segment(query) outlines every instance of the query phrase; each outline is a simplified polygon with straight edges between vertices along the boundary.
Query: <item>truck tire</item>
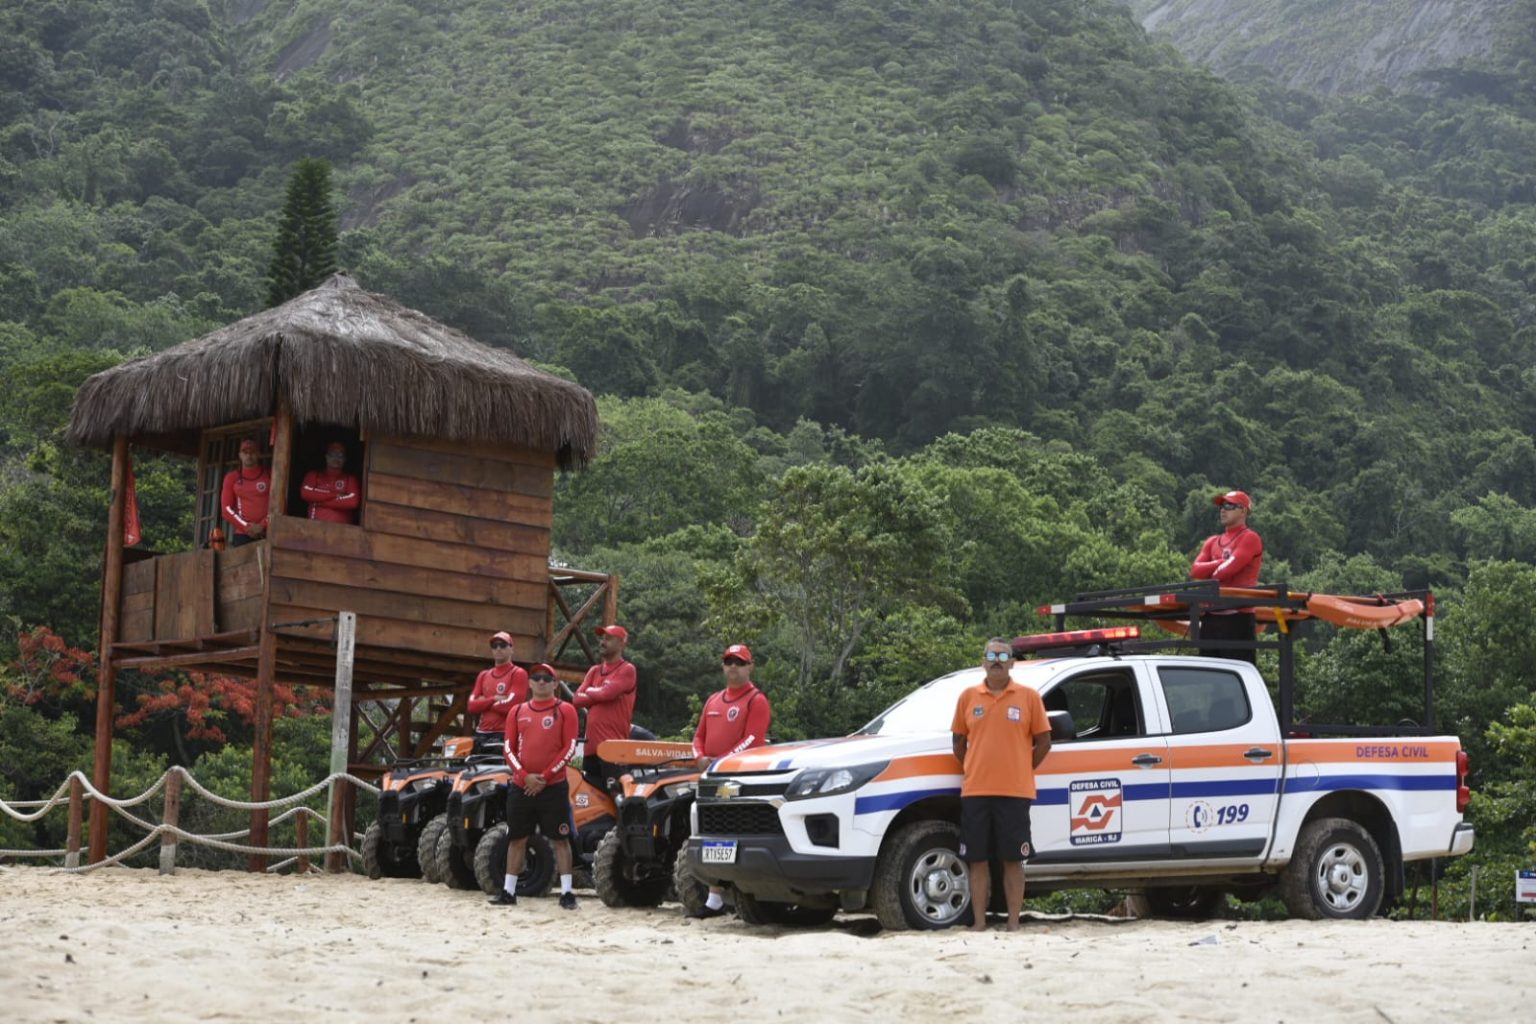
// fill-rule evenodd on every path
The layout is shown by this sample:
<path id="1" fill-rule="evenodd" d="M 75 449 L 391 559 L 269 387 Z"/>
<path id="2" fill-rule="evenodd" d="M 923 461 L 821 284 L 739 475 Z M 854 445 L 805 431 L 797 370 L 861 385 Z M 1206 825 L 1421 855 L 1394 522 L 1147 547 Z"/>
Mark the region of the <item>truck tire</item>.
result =
<path id="1" fill-rule="evenodd" d="M 1281 878 L 1281 896 L 1292 917 L 1311 920 L 1334 919 L 1364 920 L 1374 916 L 1382 902 L 1385 886 L 1384 862 L 1379 847 L 1367 830 L 1355 822 L 1340 818 L 1321 818 L 1303 825 L 1294 853 Z"/>
<path id="2" fill-rule="evenodd" d="M 615 826 L 607 832 L 599 844 L 593 860 L 593 887 L 601 900 L 607 907 L 653 907 L 659 905 L 665 897 L 671 879 L 665 872 L 643 880 L 636 880 L 626 877 L 626 856 L 623 852 L 621 830 Z"/>
<path id="3" fill-rule="evenodd" d="M 1126 902 L 1135 917 L 1147 919 L 1155 918 L 1193 920 L 1202 920 L 1215 915 L 1225 906 L 1225 891 L 1218 887 L 1204 886 L 1150 887 L 1142 893 L 1129 895 Z"/>
<path id="4" fill-rule="evenodd" d="M 735 903 L 737 915 L 745 923 L 756 926 L 777 925 L 796 927 L 814 927 L 828 924 L 836 914 L 836 907 L 810 907 L 797 904 L 760 900 L 746 893 L 737 891 Z"/>
<path id="5" fill-rule="evenodd" d="M 909 823 L 896 830 L 888 839 L 877 863 L 870 898 L 881 926 L 889 930 L 935 930 L 949 927 L 963 920 L 970 905 L 968 870 L 959 855 L 959 827 L 948 821 L 929 820 Z"/>
<path id="6" fill-rule="evenodd" d="M 486 831 L 476 847 L 474 858 L 474 871 L 480 889 L 488 895 L 494 896 L 504 887 L 506 858 L 509 841 L 507 824 L 503 822 Z M 529 839 L 525 853 L 524 866 L 516 881 L 516 895 L 526 897 L 541 897 L 547 894 L 554 880 L 555 868 L 553 849 L 548 840 L 540 833 L 535 832 Z"/>
<path id="7" fill-rule="evenodd" d="M 424 826 L 418 840 L 417 855 L 422 872 L 422 877 L 425 881 L 440 884 L 443 880 L 437 864 L 436 849 L 438 839 L 447 826 L 446 813 L 441 813 L 431 818 Z"/>
<path id="8" fill-rule="evenodd" d="M 462 890 L 474 890 L 479 888 L 479 884 L 475 876 L 472 863 L 473 853 L 466 857 L 466 851 L 453 844 L 453 834 L 451 829 L 444 829 L 440 834 L 436 847 L 436 860 L 440 874 L 450 888 Z"/>
<path id="9" fill-rule="evenodd" d="M 708 886 L 695 875 L 689 861 L 689 840 L 684 840 L 678 849 L 673 866 L 673 887 L 676 899 L 680 902 L 687 913 L 697 913 L 704 908 L 708 895 Z"/>

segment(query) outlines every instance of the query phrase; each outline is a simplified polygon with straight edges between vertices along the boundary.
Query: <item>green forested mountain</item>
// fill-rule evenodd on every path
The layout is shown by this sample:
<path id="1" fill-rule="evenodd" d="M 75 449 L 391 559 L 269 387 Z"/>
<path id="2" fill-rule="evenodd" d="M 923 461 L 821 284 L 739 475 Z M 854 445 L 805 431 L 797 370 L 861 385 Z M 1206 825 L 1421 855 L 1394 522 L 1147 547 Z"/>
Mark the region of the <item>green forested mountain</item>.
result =
<path id="1" fill-rule="evenodd" d="M 1486 65 L 1510 58 L 1521 60 L 1520 38 L 1529 31 L 1530 5 L 1524 0 L 1182 0 L 1126 0 L 1148 31 L 1170 40 L 1191 59 L 1225 73 L 1240 74 L 1246 69 L 1263 68 L 1289 87 L 1324 94 L 1358 94 L 1384 87 L 1397 92 L 1429 89 L 1438 74 L 1462 64 Z"/>
<path id="2" fill-rule="evenodd" d="M 342 229 L 338 257 L 365 285 L 576 378 L 603 397 L 604 454 L 559 485 L 556 545 L 569 562 L 622 573 L 647 717 L 665 730 L 683 729 L 725 637 L 752 642 L 784 737 L 845 728 L 915 680 L 971 658 L 979 637 L 1034 629 L 1033 604 L 1074 589 L 1176 578 L 1212 522 L 1209 494 L 1236 485 L 1255 495 L 1271 578 L 1345 591 L 1433 584 L 1445 597 L 1445 716 L 1507 792 L 1487 796 L 1508 853 L 1521 845 L 1520 706 L 1530 704 L 1536 647 L 1508 614 L 1536 589 L 1536 206 L 1532 48 L 1508 47 L 1421 93 L 1326 100 L 1263 80 L 1234 86 L 1150 39 L 1119 0 L 768 0 L 750 5 L 648 0 L 436 4 L 403 0 L 19 0 L 0 13 L 0 578 L 5 656 L 0 734 L 89 714 L 88 679 L 61 683 L 34 626 L 88 650 L 94 639 L 106 467 L 58 442 L 74 384 L 117 359 L 188 338 L 260 307 L 285 179 L 300 158 L 332 162 Z M 1351 641 L 1318 648 L 1310 707 L 1365 717 L 1389 705 L 1358 680 L 1406 658 Z M 186 467 L 144 459 L 138 469 L 148 542 L 163 549 L 189 543 Z M 129 733 L 147 756 L 214 757 L 157 696 Z M 240 742 L 236 701 L 212 709 Z"/>

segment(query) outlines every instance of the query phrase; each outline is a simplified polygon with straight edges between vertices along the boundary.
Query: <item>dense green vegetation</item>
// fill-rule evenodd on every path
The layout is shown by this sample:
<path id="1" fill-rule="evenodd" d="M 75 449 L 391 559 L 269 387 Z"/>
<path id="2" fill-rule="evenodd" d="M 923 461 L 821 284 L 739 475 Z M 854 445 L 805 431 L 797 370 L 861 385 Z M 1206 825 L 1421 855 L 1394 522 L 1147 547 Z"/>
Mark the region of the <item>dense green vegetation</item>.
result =
<path id="1" fill-rule="evenodd" d="M 620 572 L 648 722 L 682 731 L 728 637 L 753 643 L 783 738 L 846 729 L 918 680 L 972 658 L 980 638 L 1035 629 L 1034 604 L 1078 589 L 1174 579 L 1212 523 L 1209 494 L 1236 485 L 1256 496 L 1269 578 L 1342 591 L 1432 584 L 1443 595 L 1442 714 L 1476 756 L 1481 857 L 1498 887 L 1531 844 L 1532 557 L 1536 555 L 1536 183 L 1531 170 L 1536 3 L 1489 67 L 1445 70 L 1436 94 L 1325 101 L 1258 81 L 1234 87 L 1147 40 L 1126 9 L 1110 0 L 769 2 L 726 8 L 697 0 L 434 5 L 380 1 L 27 0 L 0 13 L 0 367 L 0 595 L 7 699 L 0 707 L 6 791 L 29 796 L 80 758 L 91 682 L 43 678 L 21 640 L 39 625 L 86 652 L 93 646 L 106 470 L 100 457 L 59 443 L 74 385 L 115 360 L 197 335 L 262 306 L 285 180 L 306 156 L 335 166 L 340 260 L 363 281 L 479 338 L 572 373 L 603 398 L 604 450 L 594 466 L 559 483 L 556 546 L 568 563 Z M 240 693 L 207 693 L 193 716 L 166 706 L 163 681 L 129 679 L 126 738 L 148 760 L 235 764 L 246 737 Z M 1363 683 L 1412 656 L 1406 643 L 1389 659 L 1365 636 L 1312 651 L 1308 707 L 1377 721 L 1413 711 Z M 190 539 L 186 465 L 144 458 L 136 465 L 148 544 L 168 550 Z"/>

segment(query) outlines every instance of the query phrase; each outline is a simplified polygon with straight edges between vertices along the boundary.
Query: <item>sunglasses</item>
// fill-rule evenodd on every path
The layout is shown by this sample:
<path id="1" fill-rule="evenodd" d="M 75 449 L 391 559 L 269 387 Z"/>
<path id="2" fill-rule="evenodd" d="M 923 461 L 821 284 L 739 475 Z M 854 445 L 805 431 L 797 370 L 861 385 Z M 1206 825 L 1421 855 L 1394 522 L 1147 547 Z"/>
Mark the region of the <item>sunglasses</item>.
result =
<path id="1" fill-rule="evenodd" d="M 490 643 L 490 647 L 494 649 L 497 648 L 510 648 L 509 644 L 503 641 L 494 641 Z"/>
<path id="2" fill-rule="evenodd" d="M 1234 503 L 1224 503 L 1219 506 L 1220 511 L 1232 511 L 1242 509 L 1246 506 Z"/>
<path id="3" fill-rule="evenodd" d="M 730 658 L 723 659 L 722 663 L 727 666 L 739 666 L 748 664 L 749 663 L 741 659 L 732 657 Z"/>
<path id="4" fill-rule="evenodd" d="M 1004 663 L 1012 660 L 1014 655 L 1010 652 L 1004 652 L 988 651 L 984 653 L 984 660 L 990 663 Z"/>
<path id="5" fill-rule="evenodd" d="M 530 677 L 531 682 L 554 683 L 556 679 L 552 676 L 542 675 L 535 675 Z"/>

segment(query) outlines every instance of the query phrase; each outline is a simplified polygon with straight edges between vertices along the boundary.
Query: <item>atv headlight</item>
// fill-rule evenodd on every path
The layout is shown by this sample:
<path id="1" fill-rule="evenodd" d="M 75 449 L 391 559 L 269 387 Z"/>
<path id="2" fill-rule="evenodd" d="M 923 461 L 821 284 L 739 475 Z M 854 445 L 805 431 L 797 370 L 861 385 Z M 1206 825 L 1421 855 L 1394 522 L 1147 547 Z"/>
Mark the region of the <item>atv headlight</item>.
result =
<path id="1" fill-rule="evenodd" d="M 786 798 L 791 800 L 830 796 L 855 790 L 868 782 L 888 766 L 888 760 L 874 763 L 844 768 L 818 769 L 807 769 L 799 773 L 791 782 L 786 792 Z"/>
<path id="2" fill-rule="evenodd" d="M 665 796 L 669 798 L 677 798 L 689 795 L 693 793 L 695 789 L 695 782 L 688 782 L 678 783 L 663 787 L 662 791 Z"/>

